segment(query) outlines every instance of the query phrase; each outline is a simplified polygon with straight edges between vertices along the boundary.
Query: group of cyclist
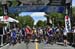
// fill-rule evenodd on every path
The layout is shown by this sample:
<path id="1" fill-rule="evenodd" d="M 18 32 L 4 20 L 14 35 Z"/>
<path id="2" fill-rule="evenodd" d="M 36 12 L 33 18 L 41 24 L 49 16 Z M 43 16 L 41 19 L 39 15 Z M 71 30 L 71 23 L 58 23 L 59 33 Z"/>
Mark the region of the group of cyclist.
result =
<path id="1" fill-rule="evenodd" d="M 64 27 L 60 28 L 62 27 L 57 27 L 53 28 L 49 26 L 45 27 L 41 27 L 35 28 L 36 27 L 31 28 L 28 26 L 24 27 L 26 28 L 14 27 L 13 28 L 9 30 L 9 32 L 6 37 L 7 37 L 7 42 L 11 44 L 16 44 L 17 42 L 21 43 L 22 41 L 27 42 L 31 42 L 29 41 L 35 42 L 35 39 L 38 39 L 38 42 L 42 42 L 45 41 L 46 45 L 48 43 L 52 44 L 58 42 L 64 42 L 64 45 L 67 45 L 67 33 L 64 33 L 65 31 Z"/>

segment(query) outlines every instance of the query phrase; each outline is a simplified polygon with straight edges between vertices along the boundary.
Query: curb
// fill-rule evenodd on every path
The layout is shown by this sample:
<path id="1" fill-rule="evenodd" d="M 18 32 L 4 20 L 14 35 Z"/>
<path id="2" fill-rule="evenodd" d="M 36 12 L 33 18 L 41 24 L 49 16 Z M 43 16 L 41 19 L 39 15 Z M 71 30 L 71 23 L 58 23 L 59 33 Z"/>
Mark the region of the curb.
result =
<path id="1" fill-rule="evenodd" d="M 4 49 L 3 48 L 8 46 L 10 44 L 4 44 L 4 45 L 0 47 L 0 49 Z"/>

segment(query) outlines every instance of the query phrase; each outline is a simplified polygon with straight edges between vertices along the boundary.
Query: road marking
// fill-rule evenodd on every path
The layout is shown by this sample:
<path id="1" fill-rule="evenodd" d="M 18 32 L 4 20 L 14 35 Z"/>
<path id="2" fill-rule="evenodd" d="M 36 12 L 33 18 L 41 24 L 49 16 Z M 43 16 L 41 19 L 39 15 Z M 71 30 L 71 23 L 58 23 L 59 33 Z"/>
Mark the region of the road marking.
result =
<path id="1" fill-rule="evenodd" d="M 36 49 L 38 49 L 38 42 L 37 41 L 39 40 L 35 39 L 35 41 Z"/>

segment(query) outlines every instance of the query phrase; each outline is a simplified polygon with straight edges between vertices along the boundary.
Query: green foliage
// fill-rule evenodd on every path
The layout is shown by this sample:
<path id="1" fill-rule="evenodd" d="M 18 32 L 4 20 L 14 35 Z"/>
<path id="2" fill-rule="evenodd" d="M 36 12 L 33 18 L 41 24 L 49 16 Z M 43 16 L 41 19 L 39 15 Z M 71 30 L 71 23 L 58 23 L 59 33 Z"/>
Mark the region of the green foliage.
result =
<path id="1" fill-rule="evenodd" d="M 44 27 L 46 24 L 46 22 L 41 20 L 39 20 L 36 25 L 38 27 Z"/>
<path id="2" fill-rule="evenodd" d="M 32 17 L 30 16 L 25 16 L 21 17 L 23 16 L 18 16 L 17 19 L 18 19 L 20 23 L 18 24 L 22 27 L 23 27 L 27 25 L 30 25 L 28 26 L 33 27 L 34 23 L 34 21 Z"/>
<path id="3" fill-rule="evenodd" d="M 60 24 L 59 22 L 61 22 L 64 26 L 64 14 L 60 13 L 48 13 L 48 15 L 44 17 L 47 17 L 52 20 L 55 25 Z M 54 19 L 54 20 L 53 21 L 53 19 Z"/>
<path id="4" fill-rule="evenodd" d="M 12 1 L 13 5 L 11 6 L 15 6 L 19 3 L 15 1 L 17 0 L 14 0 Z"/>
<path id="5" fill-rule="evenodd" d="M 65 16 L 61 13 L 49 13 L 48 16 L 50 18 L 63 18 Z"/>
<path id="6" fill-rule="evenodd" d="M 75 7 L 73 7 L 72 10 L 72 14 L 75 18 Z"/>
<path id="7" fill-rule="evenodd" d="M 12 0 L 12 5 L 10 6 L 14 7 L 19 3 L 15 0 Z M 8 7 L 9 7 L 9 3 L 7 2 Z"/>
<path id="8" fill-rule="evenodd" d="M 75 7 L 72 7 L 72 17 L 71 21 L 72 25 L 71 23 L 72 27 L 74 25 L 75 27 Z"/>
<path id="9" fill-rule="evenodd" d="M 3 14 L 1 3 L 0 1 L 0 16 L 4 15 Z"/>

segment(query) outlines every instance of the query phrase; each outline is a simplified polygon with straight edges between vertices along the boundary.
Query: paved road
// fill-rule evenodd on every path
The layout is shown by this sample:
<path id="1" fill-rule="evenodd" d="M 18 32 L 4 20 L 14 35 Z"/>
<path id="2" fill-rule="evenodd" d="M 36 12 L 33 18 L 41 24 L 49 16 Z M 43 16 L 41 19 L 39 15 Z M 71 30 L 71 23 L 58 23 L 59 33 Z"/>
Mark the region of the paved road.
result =
<path id="1" fill-rule="evenodd" d="M 0 49 L 35 49 L 35 43 L 29 43 L 27 46 L 26 44 L 22 42 L 20 45 L 19 43 L 13 46 L 14 45 L 8 46 L 10 45 L 7 45 L 1 48 Z M 39 45 L 39 49 L 74 49 L 74 48 L 70 46 L 64 47 L 65 46 L 55 44 L 53 45 L 41 43 Z"/>

